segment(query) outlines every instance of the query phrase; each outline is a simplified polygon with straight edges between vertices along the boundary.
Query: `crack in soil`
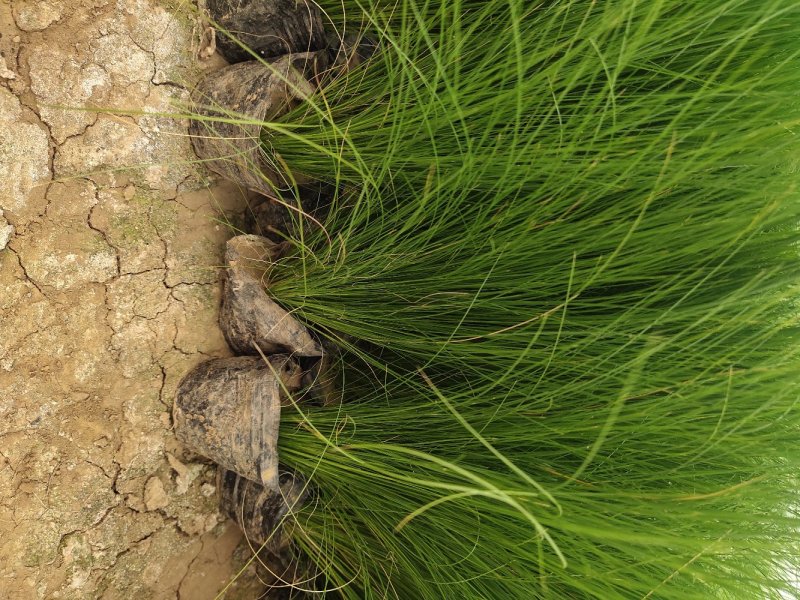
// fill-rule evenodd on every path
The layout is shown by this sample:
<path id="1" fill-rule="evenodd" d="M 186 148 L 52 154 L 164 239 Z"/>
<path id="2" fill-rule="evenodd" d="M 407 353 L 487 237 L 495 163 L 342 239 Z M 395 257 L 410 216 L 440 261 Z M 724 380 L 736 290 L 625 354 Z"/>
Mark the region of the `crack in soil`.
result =
<path id="1" fill-rule="evenodd" d="M 157 10 L 160 0 L 39 0 L 37 11 L 57 10 L 59 17 L 41 31 L 18 32 L 19 43 L 0 38 L 0 48 L 17 77 L 0 85 L 20 101 L 20 120 L 41 129 L 40 174 L 26 185 L 18 210 L 5 210 L 15 232 L 7 247 L 9 259 L 0 263 L 0 286 L 9 285 L 10 302 L 4 320 L 0 397 L 13 399 L 0 405 L 0 537 L 0 577 L 4 582 L 4 599 L 178 597 L 195 600 L 211 599 L 238 570 L 233 546 L 217 552 L 216 541 L 228 531 L 218 523 L 216 504 L 201 488 L 213 484 L 213 472 L 182 450 L 171 434 L 171 394 L 180 376 L 203 359 L 229 355 L 220 332 L 216 331 L 218 276 L 213 271 L 226 235 L 213 221 L 215 199 L 189 165 L 196 161 L 186 140 L 185 122 L 177 124 L 157 116 L 169 98 L 183 95 L 197 65 L 181 57 L 165 58 L 161 43 L 190 45 L 191 29 Z M 77 108 L 97 108 L 107 100 L 145 109 L 141 116 L 55 109 L 49 98 L 60 95 Z M 142 502 L 145 483 L 154 476 L 162 479 L 168 506 L 150 511 Z M 181 457 L 189 474 L 175 482 L 167 456 Z M 7 15 L 33 3 L 13 0 L 0 6 L 0 27 Z M 129 52 L 139 57 L 144 73 L 125 72 Z M 209 554 L 218 578 L 207 582 L 194 569 L 209 566 Z M 35 58 L 49 52 L 64 59 L 64 70 Z M 141 217 L 144 237 L 138 240 L 135 219 Z M 166 563 L 165 582 L 146 573 L 159 573 Z"/>

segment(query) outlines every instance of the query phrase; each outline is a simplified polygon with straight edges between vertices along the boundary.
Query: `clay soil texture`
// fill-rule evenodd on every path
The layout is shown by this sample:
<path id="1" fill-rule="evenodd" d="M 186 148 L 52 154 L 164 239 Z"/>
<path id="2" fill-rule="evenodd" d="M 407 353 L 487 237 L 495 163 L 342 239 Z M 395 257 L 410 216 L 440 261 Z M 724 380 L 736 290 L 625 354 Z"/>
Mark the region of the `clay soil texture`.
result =
<path id="1" fill-rule="evenodd" d="M 240 218 L 247 204 L 238 189 L 214 184 L 197 164 L 187 138 L 187 123 L 158 115 L 171 111 L 213 61 L 203 47 L 205 27 L 195 17 L 187 0 L 4 0 L 0 5 L 0 480 L 0 596 L 6 600 L 120 598 L 203 600 L 216 597 L 251 555 L 237 528 L 218 513 L 213 465 L 185 451 L 174 439 L 170 412 L 176 386 L 186 371 L 203 360 L 230 355 L 217 325 L 223 245 L 233 232 L 226 223 Z M 250 569 L 227 590 L 224 598 L 257 598 L 261 586 Z"/>

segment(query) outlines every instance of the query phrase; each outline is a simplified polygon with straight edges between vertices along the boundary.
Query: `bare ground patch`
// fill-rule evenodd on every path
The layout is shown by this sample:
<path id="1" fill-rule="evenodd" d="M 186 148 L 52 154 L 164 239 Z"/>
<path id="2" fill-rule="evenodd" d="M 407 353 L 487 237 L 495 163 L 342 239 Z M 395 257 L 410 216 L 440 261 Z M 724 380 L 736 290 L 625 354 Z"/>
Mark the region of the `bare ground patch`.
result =
<path id="1" fill-rule="evenodd" d="M 169 412 L 176 383 L 190 367 L 209 357 L 229 355 L 216 323 L 223 242 L 231 233 L 219 220 L 223 214 L 243 211 L 243 200 L 236 189 L 208 186 L 192 161 L 186 126 L 151 114 L 172 109 L 170 101 L 186 97 L 186 88 L 200 69 L 191 52 L 198 29 L 190 16 L 158 0 L 14 0 L 0 4 L 0 307 L 0 585 L 4 598 L 180 598 L 187 600 L 213 598 L 247 558 L 239 532 L 217 512 L 213 468 L 195 456 L 185 454 L 173 438 Z M 259 594 L 256 580 L 244 577 L 226 598 L 254 598 Z M 152 113 L 128 116 L 76 109 L 118 106 Z"/>

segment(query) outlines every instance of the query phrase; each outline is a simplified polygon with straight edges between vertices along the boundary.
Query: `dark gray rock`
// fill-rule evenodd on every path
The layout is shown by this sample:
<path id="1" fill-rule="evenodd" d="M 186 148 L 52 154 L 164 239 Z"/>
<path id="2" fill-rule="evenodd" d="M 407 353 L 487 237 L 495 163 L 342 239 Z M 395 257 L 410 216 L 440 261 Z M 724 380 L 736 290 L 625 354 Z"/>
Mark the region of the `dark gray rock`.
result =
<path id="1" fill-rule="evenodd" d="M 222 32 L 217 36 L 218 49 L 228 62 L 233 63 L 251 60 L 255 57 L 243 48 L 240 44 L 247 46 L 261 58 L 270 58 L 296 52 L 311 52 L 323 49 L 326 43 L 322 14 L 318 6 L 312 0 L 207 0 L 207 7 L 211 18 L 219 28 L 223 29 L 236 38 L 238 42 Z"/>
<path id="2" fill-rule="evenodd" d="M 328 33 L 327 38 L 331 67 L 330 72 L 333 77 L 345 75 L 350 71 L 367 62 L 377 53 L 379 44 L 373 36 L 361 32 L 353 33 L 348 32 L 343 35 L 337 33 Z"/>
<path id="3" fill-rule="evenodd" d="M 325 50 L 317 53 L 292 54 L 269 60 L 267 65 L 257 61 L 244 62 L 226 67 L 212 73 L 202 80 L 192 93 L 192 114 L 197 116 L 190 121 L 189 131 L 195 152 L 208 168 L 223 177 L 266 196 L 276 198 L 280 196 L 279 190 L 292 188 L 296 182 L 301 184 L 309 182 L 295 174 L 291 177 L 275 164 L 266 153 L 261 142 L 262 129 L 261 122 L 272 120 L 285 113 L 315 91 L 318 77 L 327 67 L 329 56 Z M 247 122 L 225 122 L 238 120 Z"/>
<path id="4" fill-rule="evenodd" d="M 220 501 L 220 511 L 237 523 L 255 548 L 263 547 L 274 553 L 279 553 L 286 548 L 287 538 L 284 534 L 283 524 L 292 522 L 290 513 L 298 511 L 307 495 L 305 481 L 298 475 L 286 470 L 280 474 L 277 487 L 267 487 L 242 477 L 233 471 L 218 467 L 217 476 L 217 485 Z"/>
<path id="5" fill-rule="evenodd" d="M 309 234 L 321 227 L 327 218 L 336 192 L 335 186 L 321 182 L 316 182 L 299 186 L 297 190 L 288 190 L 282 194 L 283 199 L 279 201 L 272 198 L 261 197 L 251 202 L 249 209 L 245 216 L 245 228 L 249 232 L 270 237 L 283 238 L 289 236 L 298 238 L 302 227 L 305 233 Z"/>
<path id="6" fill-rule="evenodd" d="M 224 467 L 274 490 L 278 487 L 278 453 L 277 449 L 281 402 L 288 392 L 293 392 L 300 388 L 302 374 L 298 365 L 286 355 L 273 355 L 265 360 L 259 357 L 241 357 L 211 360 L 199 365 L 185 376 L 177 390 L 173 412 L 176 437 L 191 450 L 214 461 Z"/>
<path id="7" fill-rule="evenodd" d="M 268 296 L 265 290 L 265 274 L 271 262 L 282 250 L 282 245 L 260 236 L 252 235 L 241 235 L 233 238 L 226 243 L 226 270 L 223 291 L 223 299 L 220 314 L 220 326 L 231 349 L 237 354 L 271 354 L 277 352 L 286 352 L 295 356 L 312 357 L 322 356 L 322 349 L 306 328 Z"/>

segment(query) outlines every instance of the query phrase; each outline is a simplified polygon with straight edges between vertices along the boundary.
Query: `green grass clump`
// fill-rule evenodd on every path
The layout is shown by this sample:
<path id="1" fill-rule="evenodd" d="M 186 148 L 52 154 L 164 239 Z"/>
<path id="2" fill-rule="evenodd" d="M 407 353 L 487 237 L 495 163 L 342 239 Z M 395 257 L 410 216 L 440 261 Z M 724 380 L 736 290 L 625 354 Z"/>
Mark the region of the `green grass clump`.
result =
<path id="1" fill-rule="evenodd" d="M 296 250 L 275 266 L 270 291 L 285 307 L 344 349 L 341 406 L 284 411 L 281 460 L 311 477 L 316 499 L 294 517 L 296 546 L 316 576 L 306 587 L 351 599 L 531 598 L 777 598 L 794 595 L 788 573 L 800 556 L 797 507 L 800 430 L 797 320 L 800 123 L 800 7 L 788 0 L 614 2 L 493 0 L 439 3 L 413 0 L 348 2 L 322 7 L 367 28 L 379 39 L 380 53 L 277 123 L 264 123 L 264 151 L 291 171 L 334 182 L 340 190 L 323 230 L 294 239 Z"/>

